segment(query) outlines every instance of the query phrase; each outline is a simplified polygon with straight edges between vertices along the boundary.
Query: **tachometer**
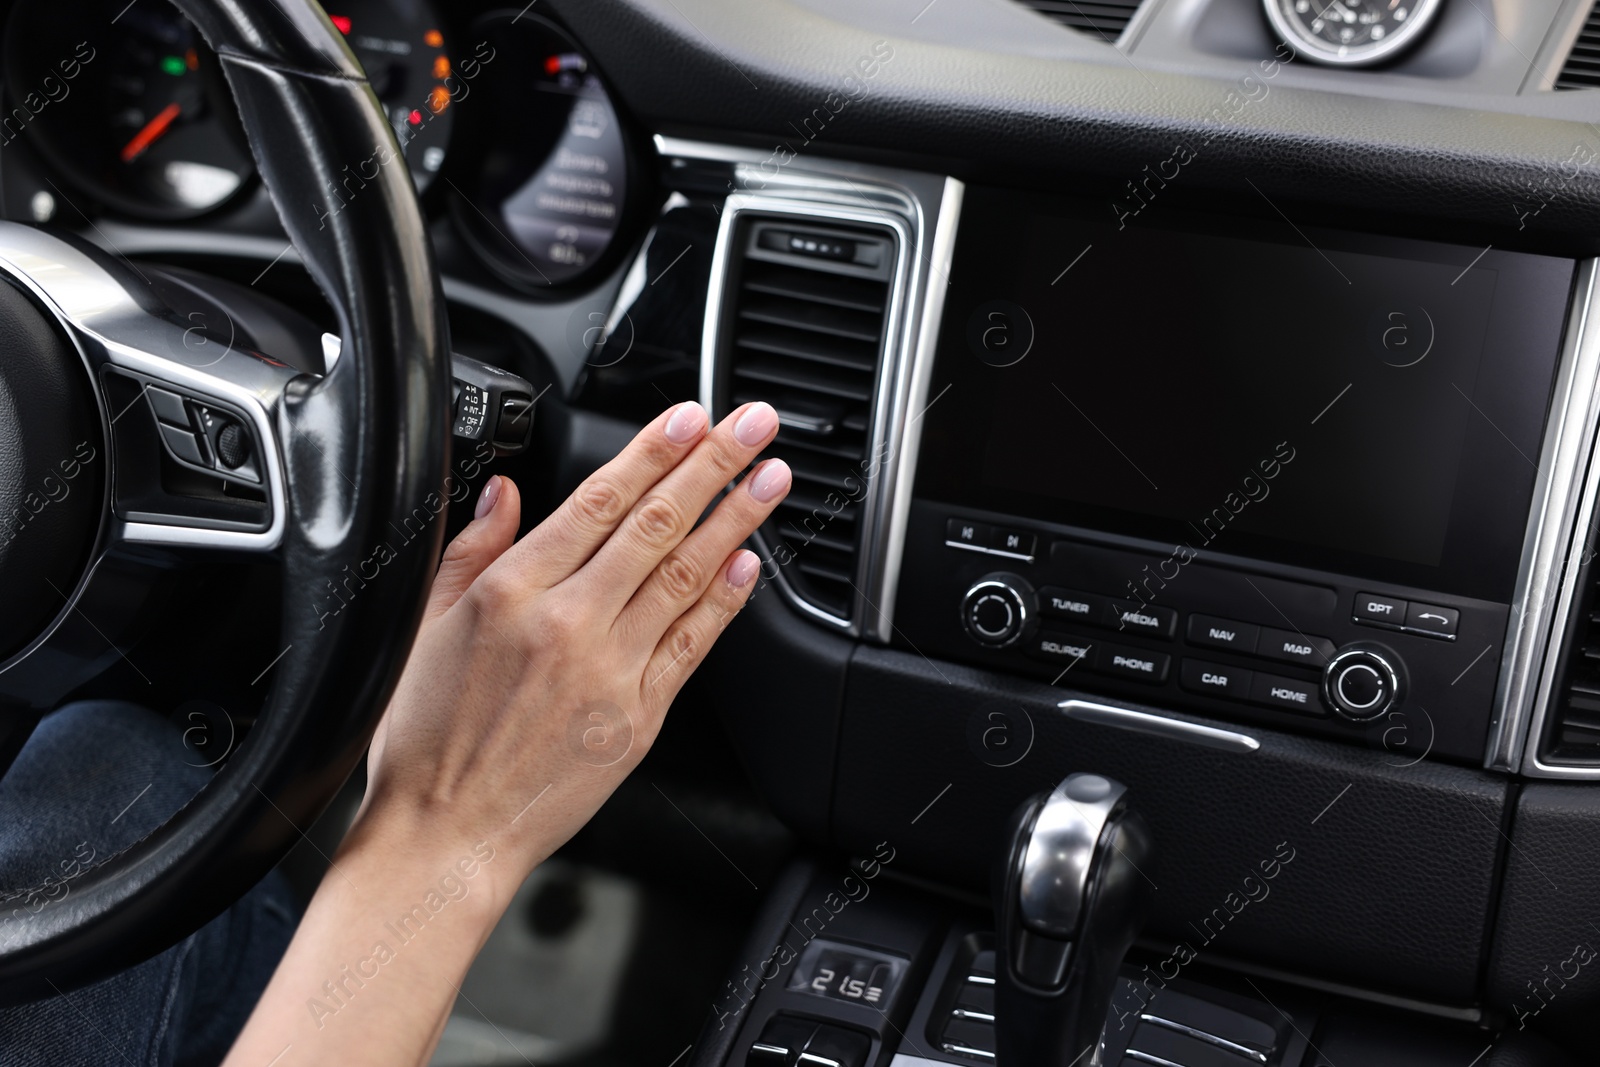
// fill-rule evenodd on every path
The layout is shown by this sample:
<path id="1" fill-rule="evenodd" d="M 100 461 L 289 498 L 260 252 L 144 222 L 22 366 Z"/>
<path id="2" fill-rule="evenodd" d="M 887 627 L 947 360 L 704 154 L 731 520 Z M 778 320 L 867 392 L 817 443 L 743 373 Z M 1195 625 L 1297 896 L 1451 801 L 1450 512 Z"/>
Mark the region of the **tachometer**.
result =
<path id="1" fill-rule="evenodd" d="M 1419 40 L 1440 8 L 1440 0 L 1263 0 L 1267 16 L 1276 32 L 1300 55 L 1315 62 L 1346 66 L 1364 66 L 1381 62 Z"/>
<path id="2" fill-rule="evenodd" d="M 418 192 L 426 188 L 444 162 L 454 115 L 450 104 L 461 94 L 438 18 L 430 6 L 417 0 L 330 0 L 327 12 L 363 68 L 394 129 Z"/>
<path id="3" fill-rule="evenodd" d="M 29 0 L 14 9 L 6 35 L 6 84 L 12 109 L 6 119 L 5 141 L 21 135 L 77 185 L 120 211 L 151 218 L 184 218 L 212 210 L 229 199 L 253 173 L 253 164 L 217 59 L 203 43 L 197 30 L 170 5 L 116 0 Z"/>

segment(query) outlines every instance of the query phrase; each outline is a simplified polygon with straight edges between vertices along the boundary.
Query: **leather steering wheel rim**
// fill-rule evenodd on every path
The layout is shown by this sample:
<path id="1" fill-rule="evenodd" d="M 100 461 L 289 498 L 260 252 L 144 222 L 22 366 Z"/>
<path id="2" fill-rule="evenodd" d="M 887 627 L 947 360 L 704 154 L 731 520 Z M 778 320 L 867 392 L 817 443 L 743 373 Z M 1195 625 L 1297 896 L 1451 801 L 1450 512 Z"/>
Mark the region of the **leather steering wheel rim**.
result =
<path id="1" fill-rule="evenodd" d="M 348 574 L 443 485 L 449 455 L 447 323 L 426 227 L 393 133 L 355 58 L 314 0 L 174 0 L 219 56 L 264 182 L 292 244 L 339 316 L 343 354 L 326 376 L 292 381 L 277 409 L 287 515 L 278 557 L 283 572 L 282 655 L 259 718 L 233 757 L 185 808 L 143 841 L 74 877 L 64 898 L 0 927 L 0 1003 L 16 1003 L 80 986 L 160 952 L 219 914 L 275 865 L 323 810 L 359 762 L 411 647 L 440 548 L 444 523 L 435 520 L 334 616 L 310 610 L 292 591 L 321 589 Z M 344 169 L 385 149 L 391 159 L 353 195 L 339 196 Z"/>

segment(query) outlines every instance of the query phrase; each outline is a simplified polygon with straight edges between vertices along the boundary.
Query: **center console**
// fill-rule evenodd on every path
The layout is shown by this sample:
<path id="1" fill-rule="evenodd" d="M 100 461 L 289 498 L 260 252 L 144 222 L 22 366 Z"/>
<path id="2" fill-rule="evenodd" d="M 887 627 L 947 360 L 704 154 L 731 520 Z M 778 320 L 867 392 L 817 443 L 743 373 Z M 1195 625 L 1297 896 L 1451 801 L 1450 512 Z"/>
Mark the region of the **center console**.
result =
<path id="1" fill-rule="evenodd" d="M 895 597 L 892 642 L 934 658 L 958 659 L 1093 692 L 1366 744 L 1401 754 L 1481 762 L 1496 706 L 1503 654 L 1518 625 L 1519 580 L 1576 263 L 1548 256 L 1302 228 L 1285 219 L 1251 221 L 1168 214 L 1147 226 L 1059 198 L 968 190 L 923 410 L 910 423 L 922 436 Z"/>

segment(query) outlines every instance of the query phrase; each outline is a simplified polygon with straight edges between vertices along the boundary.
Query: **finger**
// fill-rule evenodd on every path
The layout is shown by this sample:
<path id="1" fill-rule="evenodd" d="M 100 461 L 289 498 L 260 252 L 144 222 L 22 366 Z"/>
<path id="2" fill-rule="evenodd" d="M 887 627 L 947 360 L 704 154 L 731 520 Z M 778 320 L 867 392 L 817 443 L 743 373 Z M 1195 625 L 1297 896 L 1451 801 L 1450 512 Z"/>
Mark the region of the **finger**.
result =
<path id="1" fill-rule="evenodd" d="M 672 624 L 657 645 L 641 679 L 641 701 L 646 708 L 666 709 L 684 682 L 700 663 L 721 633 L 747 601 L 760 568 L 760 558 L 747 548 L 733 553 L 695 604 Z"/>
<path id="2" fill-rule="evenodd" d="M 770 404 L 758 402 L 740 407 L 709 432 L 686 459 L 664 477 L 631 510 L 612 536 L 578 574 L 584 596 L 614 619 L 660 562 L 680 544 L 717 493 L 724 489 L 771 441 L 778 431 L 778 415 Z"/>
<path id="3" fill-rule="evenodd" d="M 553 513 L 518 542 L 507 555 L 507 562 L 527 578 L 533 592 L 556 585 L 579 569 L 610 536 L 640 497 L 692 452 L 705 433 L 709 421 L 704 409 L 691 400 L 660 414 L 615 457 L 584 481 Z"/>
<path id="4" fill-rule="evenodd" d="M 668 624 L 695 603 L 715 578 L 718 569 L 730 555 L 765 520 L 790 489 L 792 478 L 788 465 L 778 458 L 763 462 L 717 505 L 715 511 L 657 566 L 623 611 L 615 626 L 655 644 Z"/>
<path id="5" fill-rule="evenodd" d="M 423 619 L 430 619 L 448 610 L 479 575 L 515 542 L 521 514 L 520 493 L 510 478 L 496 475 L 485 484 L 475 506 L 474 518 L 447 546 L 433 582 Z"/>

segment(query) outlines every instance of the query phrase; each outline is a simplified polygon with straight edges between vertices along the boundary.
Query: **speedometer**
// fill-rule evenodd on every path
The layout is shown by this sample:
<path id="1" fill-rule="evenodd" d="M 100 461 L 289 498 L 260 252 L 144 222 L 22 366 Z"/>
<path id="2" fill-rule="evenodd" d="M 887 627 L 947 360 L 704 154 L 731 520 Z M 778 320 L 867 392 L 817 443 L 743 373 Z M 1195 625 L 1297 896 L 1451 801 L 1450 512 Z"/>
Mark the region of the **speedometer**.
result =
<path id="1" fill-rule="evenodd" d="M 1275 31 L 1300 55 L 1315 62 L 1351 67 L 1376 64 L 1395 55 L 1420 39 L 1441 7 L 1441 0 L 1263 0 L 1266 13 Z"/>

